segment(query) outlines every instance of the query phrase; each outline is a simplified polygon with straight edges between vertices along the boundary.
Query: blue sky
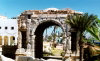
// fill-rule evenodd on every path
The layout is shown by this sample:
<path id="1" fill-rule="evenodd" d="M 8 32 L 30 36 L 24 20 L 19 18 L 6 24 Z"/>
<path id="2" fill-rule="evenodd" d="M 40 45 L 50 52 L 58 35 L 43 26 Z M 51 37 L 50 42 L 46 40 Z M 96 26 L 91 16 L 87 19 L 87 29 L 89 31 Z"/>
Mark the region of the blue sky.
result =
<path id="1" fill-rule="evenodd" d="M 89 12 L 87 13 L 98 15 L 100 19 L 100 0 L 0 0 L 0 15 L 3 15 L 9 17 L 9 18 L 17 16 L 22 12 L 25 10 L 42 10 L 48 8 L 57 8 L 62 9 L 67 8 L 71 8 L 71 9 L 83 12 Z"/>

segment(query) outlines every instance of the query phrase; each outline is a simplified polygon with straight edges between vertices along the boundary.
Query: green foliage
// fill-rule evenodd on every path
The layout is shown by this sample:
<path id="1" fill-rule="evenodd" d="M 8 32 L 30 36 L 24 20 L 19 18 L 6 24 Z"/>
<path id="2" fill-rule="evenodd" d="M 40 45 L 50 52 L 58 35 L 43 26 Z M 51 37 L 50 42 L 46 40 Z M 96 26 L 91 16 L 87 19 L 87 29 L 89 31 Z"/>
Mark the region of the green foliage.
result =
<path id="1" fill-rule="evenodd" d="M 95 40 L 99 40 L 100 42 L 100 37 L 99 39 L 100 35 L 100 31 L 97 29 L 99 28 L 93 27 L 90 28 L 89 27 L 86 31 L 90 33 L 94 39 Z"/>
<path id="2" fill-rule="evenodd" d="M 100 41 L 100 20 L 98 19 L 97 19 L 94 27 L 93 25 L 92 27 L 87 29 L 86 31 L 89 32 L 92 37 L 93 40 L 97 40 Z"/>
<path id="3" fill-rule="evenodd" d="M 72 28 L 76 28 L 78 30 L 83 32 L 84 31 L 88 28 L 92 26 L 94 25 L 92 24 L 94 24 L 97 17 L 97 16 L 92 14 L 90 15 L 87 13 L 86 13 L 82 15 L 77 14 L 70 16 L 67 18 L 66 23 L 70 25 Z"/>
<path id="4" fill-rule="evenodd" d="M 64 51 L 56 48 L 54 47 L 52 47 L 51 52 L 52 53 L 48 52 L 43 52 L 43 56 L 52 56 L 50 55 L 55 56 L 63 56 L 64 55 Z"/>
<path id="5" fill-rule="evenodd" d="M 81 15 L 77 14 L 68 16 L 67 20 L 65 21 L 67 25 L 68 24 L 72 27 L 70 28 L 74 28 L 76 31 L 77 32 L 81 32 L 79 33 L 81 34 L 76 36 L 81 38 L 77 41 L 82 41 L 84 31 L 86 30 L 92 32 L 90 33 L 96 37 L 96 39 L 99 39 L 93 32 L 89 30 L 91 27 L 91 30 L 93 26 L 96 26 L 96 20 L 97 22 L 96 18 L 97 20 L 97 16 L 92 14 L 88 15 L 90 14 L 86 13 Z M 97 31 L 96 29 L 95 32 Z M 83 40 L 86 41 L 88 40 Z M 94 29 L 93 30 L 94 32 Z"/>
<path id="6" fill-rule="evenodd" d="M 52 55 L 52 53 L 47 52 L 43 52 L 43 55 L 44 57 Z"/>
<path id="7" fill-rule="evenodd" d="M 95 26 L 95 24 L 97 16 L 92 14 L 88 15 L 90 14 L 86 13 L 81 15 L 77 14 L 73 15 L 69 15 L 66 21 L 65 20 L 66 24 L 69 24 L 70 25 L 73 30 L 74 28 L 74 33 L 76 30 L 77 33 L 76 40 L 74 40 L 71 42 L 74 43 L 73 41 L 78 42 L 79 42 L 80 50 L 80 61 L 83 61 L 83 50 L 82 52 L 83 48 L 83 43 L 82 38 L 83 40 L 83 34 L 85 30 L 93 26 Z M 78 43 L 75 43 L 77 45 L 75 46 L 76 48 Z M 73 51 L 77 50 L 75 49 L 76 50 L 71 50 Z M 71 30 L 70 30 L 71 32 L 73 31 Z M 73 49 L 72 47 L 71 49 Z"/>
<path id="8" fill-rule="evenodd" d="M 52 40 L 52 36 L 48 36 L 48 41 L 51 41 Z"/>
<path id="9" fill-rule="evenodd" d="M 64 51 L 56 48 L 52 48 L 51 51 L 52 55 L 57 56 L 61 56 L 62 55 Z"/>

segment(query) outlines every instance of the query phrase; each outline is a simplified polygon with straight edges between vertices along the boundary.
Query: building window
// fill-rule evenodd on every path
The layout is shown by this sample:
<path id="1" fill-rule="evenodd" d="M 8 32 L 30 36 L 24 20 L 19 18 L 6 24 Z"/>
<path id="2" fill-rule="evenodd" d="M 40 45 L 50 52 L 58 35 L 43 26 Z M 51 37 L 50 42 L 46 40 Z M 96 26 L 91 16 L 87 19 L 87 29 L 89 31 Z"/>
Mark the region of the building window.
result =
<path id="1" fill-rule="evenodd" d="M 0 28 L 1 30 L 1 26 Z"/>
<path id="2" fill-rule="evenodd" d="M 8 36 L 4 36 L 4 45 L 8 45 Z"/>
<path id="3" fill-rule="evenodd" d="M 2 36 L 0 36 L 0 45 L 2 45 Z"/>
<path id="4" fill-rule="evenodd" d="M 8 27 L 5 27 L 5 29 L 8 29 Z"/>
<path id="5" fill-rule="evenodd" d="M 13 45 L 15 41 L 15 37 L 13 36 L 11 36 L 10 39 L 10 45 Z"/>
<path id="6" fill-rule="evenodd" d="M 11 30 L 14 30 L 14 27 L 11 27 Z"/>
<path id="7" fill-rule="evenodd" d="M 31 15 L 28 15 L 28 19 L 31 19 Z"/>

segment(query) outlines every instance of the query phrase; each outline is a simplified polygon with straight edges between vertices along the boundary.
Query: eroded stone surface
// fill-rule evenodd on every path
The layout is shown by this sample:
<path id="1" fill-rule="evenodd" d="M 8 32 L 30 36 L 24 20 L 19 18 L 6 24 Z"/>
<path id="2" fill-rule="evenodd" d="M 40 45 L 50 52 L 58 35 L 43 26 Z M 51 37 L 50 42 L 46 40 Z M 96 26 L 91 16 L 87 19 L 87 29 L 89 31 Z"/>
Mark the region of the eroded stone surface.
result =
<path id="1" fill-rule="evenodd" d="M 43 38 L 43 34 L 44 30 L 50 26 L 55 26 L 53 25 L 61 27 L 63 31 L 63 36 L 65 39 L 64 38 L 65 43 L 64 44 L 64 48 L 67 54 L 71 49 L 71 40 L 70 35 L 71 37 L 69 30 L 70 30 L 70 26 L 65 23 L 65 21 L 69 14 L 70 15 L 74 15 L 76 13 L 81 14 L 79 13 L 74 10 L 67 9 L 65 10 L 56 10 L 53 8 L 54 9 L 40 10 L 27 10 L 22 13 L 21 14 L 19 17 L 18 21 L 18 25 L 19 33 L 20 33 L 19 36 L 20 41 L 24 40 L 23 39 L 24 37 L 21 35 L 20 34 L 24 33 L 22 32 L 25 31 L 27 35 L 26 35 L 26 40 L 25 40 L 22 42 L 26 42 L 27 46 L 26 44 L 27 47 L 26 52 L 28 48 L 29 49 L 32 51 L 30 52 L 33 57 L 36 58 L 41 58 L 43 57 L 42 53 L 43 55 L 43 49 L 42 45 L 43 47 L 43 41 L 42 43 Z M 20 45 L 22 45 L 21 42 L 20 42 L 18 46 L 20 46 L 19 48 L 19 49 L 23 47 L 23 46 Z M 30 55 L 26 55 L 28 54 L 26 53 L 25 52 L 26 56 L 28 56 Z"/>

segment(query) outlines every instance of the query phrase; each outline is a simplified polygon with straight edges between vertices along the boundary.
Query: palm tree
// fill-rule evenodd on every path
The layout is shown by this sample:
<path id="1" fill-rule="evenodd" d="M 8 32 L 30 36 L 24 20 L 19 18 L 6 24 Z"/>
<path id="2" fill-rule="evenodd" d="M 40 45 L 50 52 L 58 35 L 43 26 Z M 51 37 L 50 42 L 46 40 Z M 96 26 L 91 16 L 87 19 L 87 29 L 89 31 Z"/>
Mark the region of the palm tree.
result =
<path id="1" fill-rule="evenodd" d="M 55 45 L 54 47 L 56 47 L 55 41 L 56 41 L 57 35 L 56 31 L 58 27 L 59 26 L 53 26 L 53 30 L 51 34 L 53 38 L 53 45 Z"/>
<path id="2" fill-rule="evenodd" d="M 100 35 L 100 20 L 97 19 L 97 21 L 96 25 L 91 27 L 92 28 L 89 28 L 85 31 L 89 32 L 93 39 L 96 40 L 100 41 L 100 37 L 99 39 Z"/>
<path id="3" fill-rule="evenodd" d="M 94 25 L 92 24 L 94 24 L 97 17 L 97 16 L 92 14 L 90 15 L 87 13 L 81 15 L 77 14 L 76 14 L 68 16 L 67 20 L 65 21 L 67 25 L 68 23 L 71 27 L 71 29 L 75 29 L 74 30 L 76 33 L 76 46 L 78 43 L 79 41 L 80 51 L 80 61 L 83 61 L 83 43 L 82 39 L 83 35 L 83 32 L 90 27 Z M 73 30 L 70 31 L 72 32 Z"/>
<path id="4" fill-rule="evenodd" d="M 54 26 L 53 32 L 54 32 L 55 35 L 56 33 L 56 29 L 57 31 L 58 26 Z M 54 36 L 54 42 L 55 40 L 56 36 L 55 38 Z"/>
<path id="5" fill-rule="evenodd" d="M 93 27 L 89 28 L 85 31 L 89 32 L 93 39 L 96 40 L 100 41 L 100 37 L 99 39 L 100 35 L 100 31 L 97 29 L 99 28 Z"/>
<path id="6" fill-rule="evenodd" d="M 51 35 L 49 36 L 48 36 L 47 40 L 49 43 L 52 39 L 52 35 Z"/>
<path id="7" fill-rule="evenodd" d="M 48 28 L 46 28 L 46 30 L 45 41 L 47 41 L 48 34 L 47 33 Z"/>
<path id="8" fill-rule="evenodd" d="M 52 46 L 55 47 L 56 47 L 56 43 L 55 43 L 57 35 L 56 32 L 54 35 L 54 33 L 51 35 L 53 39 L 52 38 L 53 42 L 52 40 Z"/>

